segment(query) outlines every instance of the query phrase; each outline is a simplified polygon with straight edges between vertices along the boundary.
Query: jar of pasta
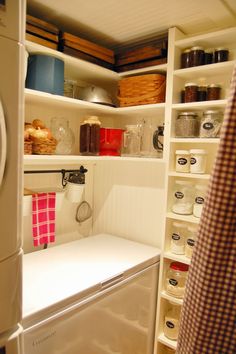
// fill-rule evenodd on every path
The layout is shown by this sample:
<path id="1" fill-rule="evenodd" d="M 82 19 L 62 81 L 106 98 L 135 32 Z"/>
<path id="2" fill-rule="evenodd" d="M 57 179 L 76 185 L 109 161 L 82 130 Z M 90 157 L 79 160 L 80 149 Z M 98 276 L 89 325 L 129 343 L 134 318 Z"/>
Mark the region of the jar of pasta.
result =
<path id="1" fill-rule="evenodd" d="M 189 266 L 185 264 L 178 262 L 172 262 L 169 267 L 166 278 L 166 292 L 171 295 L 178 298 L 183 298 L 186 284 L 187 277 Z"/>

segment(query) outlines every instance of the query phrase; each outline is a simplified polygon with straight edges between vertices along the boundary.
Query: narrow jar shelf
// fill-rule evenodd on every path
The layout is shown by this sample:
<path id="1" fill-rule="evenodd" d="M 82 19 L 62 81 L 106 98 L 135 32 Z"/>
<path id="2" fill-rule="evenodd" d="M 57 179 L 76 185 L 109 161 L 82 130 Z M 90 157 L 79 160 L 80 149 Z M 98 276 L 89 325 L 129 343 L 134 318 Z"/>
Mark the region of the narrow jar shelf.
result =
<path id="1" fill-rule="evenodd" d="M 210 174 L 201 174 L 185 173 L 181 173 L 173 171 L 171 171 L 167 174 L 171 177 L 176 177 L 181 178 L 181 177 L 185 178 L 196 179 L 209 180 L 210 178 Z"/>
<path id="2" fill-rule="evenodd" d="M 236 62 L 235 60 L 230 60 L 232 61 L 220 62 L 222 63 L 211 64 L 193 67 L 188 68 L 184 69 L 178 69 L 174 71 L 174 76 L 185 79 L 186 80 L 190 80 L 199 79 L 199 75 L 206 77 L 213 77 L 216 75 L 227 75 L 227 74 L 231 75 L 232 73 L 233 68 Z"/>
<path id="3" fill-rule="evenodd" d="M 160 73 L 163 73 L 167 71 L 167 63 L 164 64 L 156 65 L 143 68 L 131 70 L 119 73 L 120 77 L 126 77 L 131 75 L 142 74 Z"/>
<path id="4" fill-rule="evenodd" d="M 169 301 L 178 305 L 182 305 L 183 303 L 183 299 L 176 298 L 166 293 L 167 292 L 163 290 L 161 293 L 161 297 Z"/>
<path id="5" fill-rule="evenodd" d="M 176 350 L 177 346 L 177 341 L 171 340 L 166 337 L 162 332 L 158 337 L 159 338 L 157 338 L 159 342 L 164 344 L 169 347 L 175 350 Z"/>
<path id="6" fill-rule="evenodd" d="M 178 255 L 173 253 L 169 251 L 165 251 L 167 252 L 164 252 L 164 258 L 166 259 L 175 261 L 180 262 L 186 264 L 188 264 L 189 265 L 191 261 L 192 260 L 184 255 Z"/>
<path id="7" fill-rule="evenodd" d="M 172 212 L 168 212 L 166 215 L 166 217 L 171 219 L 183 221 L 196 224 L 200 224 L 199 223 L 200 218 L 197 218 L 192 215 L 184 215 L 176 214 Z"/>
<path id="8" fill-rule="evenodd" d="M 178 110 L 180 111 L 197 110 L 197 111 L 210 109 L 211 108 L 225 108 L 225 107 L 227 103 L 227 99 L 223 99 L 219 100 L 203 101 L 199 102 L 181 103 L 172 104 L 172 109 Z"/>
<path id="9" fill-rule="evenodd" d="M 173 143 L 193 143 L 200 144 L 202 143 L 207 144 L 219 144 L 220 140 L 220 138 L 178 138 L 172 137 L 174 138 L 170 138 L 170 142 Z"/>

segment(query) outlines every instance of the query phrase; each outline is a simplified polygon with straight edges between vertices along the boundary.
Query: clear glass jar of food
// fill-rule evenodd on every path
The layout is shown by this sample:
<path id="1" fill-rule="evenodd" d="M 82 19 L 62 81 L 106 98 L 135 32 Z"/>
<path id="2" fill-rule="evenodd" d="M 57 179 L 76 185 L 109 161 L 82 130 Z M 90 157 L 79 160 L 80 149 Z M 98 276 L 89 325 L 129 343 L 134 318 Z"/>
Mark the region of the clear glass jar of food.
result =
<path id="1" fill-rule="evenodd" d="M 221 95 L 221 86 L 217 84 L 210 84 L 212 85 L 208 85 L 207 90 L 207 98 L 208 102 L 210 100 L 219 100 Z"/>
<path id="2" fill-rule="evenodd" d="M 185 84 L 185 103 L 194 102 L 198 101 L 197 100 L 198 85 L 196 83 L 192 83 L 190 82 Z"/>
<path id="3" fill-rule="evenodd" d="M 198 230 L 198 226 L 196 225 L 192 225 L 187 228 L 186 237 L 185 252 L 185 256 L 191 259 L 193 251 L 197 237 Z"/>
<path id="4" fill-rule="evenodd" d="M 188 173 L 190 170 L 190 154 L 188 150 L 176 150 L 175 155 L 176 155 L 176 159 L 175 168 L 176 172 L 184 173 Z"/>
<path id="5" fill-rule="evenodd" d="M 51 130 L 53 135 L 57 141 L 58 143 L 56 147 L 56 149 L 55 154 L 60 155 L 68 155 L 72 153 L 73 151 L 74 146 L 75 142 L 75 138 L 74 134 L 70 128 L 69 125 L 69 121 L 63 117 L 56 117 L 51 119 Z"/>
<path id="6" fill-rule="evenodd" d="M 203 112 L 203 116 L 201 120 L 200 127 L 200 137 L 205 138 L 212 138 L 219 137 L 223 118 L 223 114 L 221 111 L 217 110 L 208 110 Z"/>
<path id="7" fill-rule="evenodd" d="M 80 127 L 80 154 L 85 156 L 89 155 L 93 156 L 99 155 L 100 145 L 100 129 L 101 123 L 98 118 L 97 116 L 91 116 L 86 118 Z"/>
<path id="8" fill-rule="evenodd" d="M 207 154 L 205 150 L 203 149 L 191 149 L 190 152 L 190 173 L 202 174 L 205 173 L 206 169 L 206 162 Z"/>
<path id="9" fill-rule="evenodd" d="M 221 48 L 216 48 L 214 54 L 214 63 L 216 63 L 228 61 L 229 51 L 227 48 L 219 47 Z"/>
<path id="10" fill-rule="evenodd" d="M 170 306 L 172 306 L 167 311 L 165 315 L 164 320 L 163 332 L 166 337 L 172 340 L 177 340 L 179 331 L 179 325 L 181 308 L 180 306 L 175 304 L 175 303 L 170 302 Z"/>
<path id="11" fill-rule="evenodd" d="M 205 185 L 196 185 L 195 188 L 195 201 L 193 207 L 193 215 L 196 217 L 200 218 L 202 213 L 203 208 L 205 200 L 205 198 L 207 190 L 207 186 Z"/>
<path id="12" fill-rule="evenodd" d="M 186 68 L 191 67 L 190 58 L 190 49 L 186 49 L 182 52 L 181 57 L 181 68 Z"/>
<path id="13" fill-rule="evenodd" d="M 189 266 L 185 264 L 178 262 L 172 262 L 169 267 L 166 277 L 166 292 L 171 295 L 178 298 L 183 298 L 186 284 Z"/>
<path id="14" fill-rule="evenodd" d="M 193 190 L 193 186 L 192 182 L 188 181 L 176 180 L 173 195 L 174 199 L 172 207 L 172 211 L 177 214 L 186 215 L 191 215 L 193 211 L 193 201 L 194 203 L 193 197 L 194 199 Z"/>
<path id="15" fill-rule="evenodd" d="M 175 254 L 184 254 L 185 252 L 185 240 L 186 224 L 178 222 L 173 222 L 172 230 L 170 247 L 170 251 Z"/>
<path id="16" fill-rule="evenodd" d="M 199 121 L 198 116 L 196 113 L 192 112 L 181 112 L 178 116 L 176 120 L 175 127 L 175 133 L 176 137 L 188 137 L 186 138 L 193 137 L 198 137 L 199 135 Z"/>
<path id="17" fill-rule="evenodd" d="M 204 51 L 203 47 L 197 46 L 195 46 L 190 49 L 190 58 L 191 66 L 197 66 L 204 65 Z"/>

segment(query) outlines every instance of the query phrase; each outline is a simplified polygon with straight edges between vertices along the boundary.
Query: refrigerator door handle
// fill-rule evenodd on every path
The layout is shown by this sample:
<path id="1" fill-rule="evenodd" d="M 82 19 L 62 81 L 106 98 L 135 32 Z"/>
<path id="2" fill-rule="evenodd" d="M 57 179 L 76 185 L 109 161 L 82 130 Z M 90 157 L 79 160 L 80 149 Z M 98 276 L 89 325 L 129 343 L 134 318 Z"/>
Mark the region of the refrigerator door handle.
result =
<path id="1" fill-rule="evenodd" d="M 2 103 L 0 99 L 0 188 L 1 186 L 5 169 L 6 160 L 7 150 L 7 138 L 6 129 L 5 118 Z"/>

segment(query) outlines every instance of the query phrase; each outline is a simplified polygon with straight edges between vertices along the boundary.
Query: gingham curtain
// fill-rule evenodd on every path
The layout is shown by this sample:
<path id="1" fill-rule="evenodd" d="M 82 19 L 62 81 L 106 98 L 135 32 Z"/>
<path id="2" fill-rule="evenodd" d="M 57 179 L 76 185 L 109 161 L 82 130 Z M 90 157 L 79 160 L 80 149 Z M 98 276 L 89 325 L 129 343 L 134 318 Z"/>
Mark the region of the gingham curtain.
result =
<path id="1" fill-rule="evenodd" d="M 177 349 L 176 354 L 236 354 L 236 67 L 235 67 L 231 83 L 229 99 L 226 108 L 217 157 L 209 185 L 206 201 L 200 223 L 198 237 L 189 272 L 181 318 Z"/>

